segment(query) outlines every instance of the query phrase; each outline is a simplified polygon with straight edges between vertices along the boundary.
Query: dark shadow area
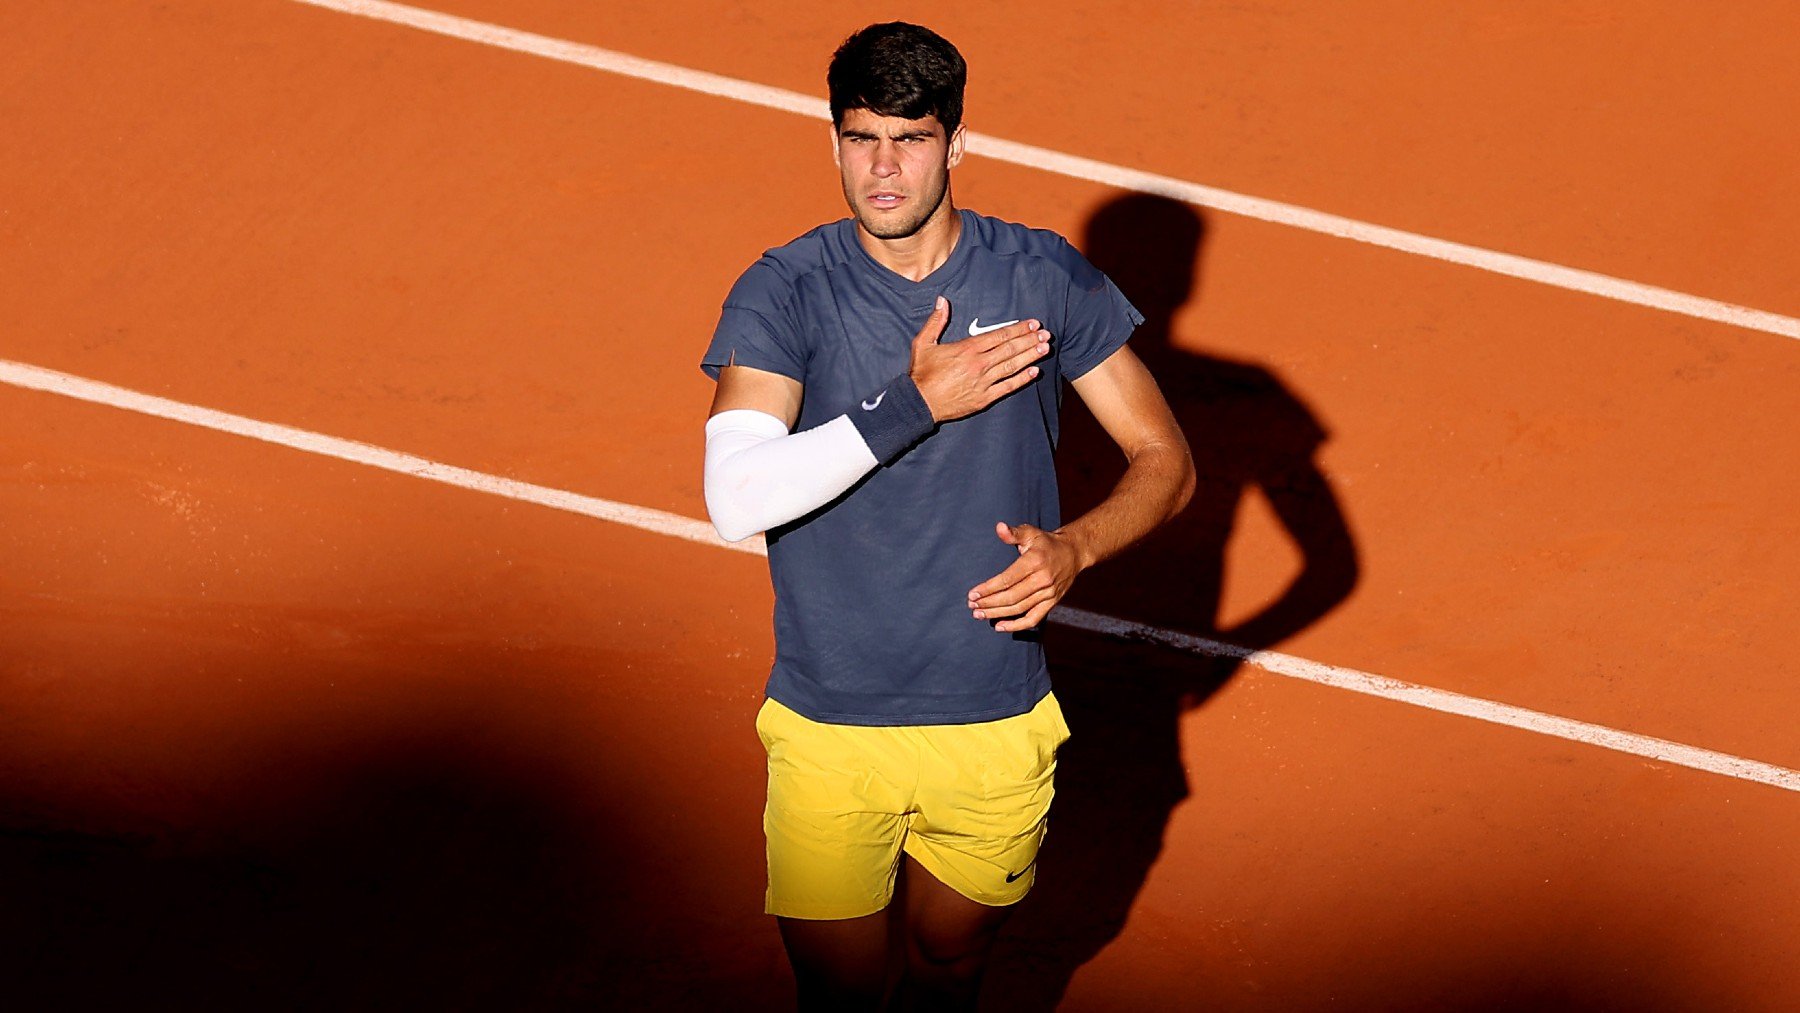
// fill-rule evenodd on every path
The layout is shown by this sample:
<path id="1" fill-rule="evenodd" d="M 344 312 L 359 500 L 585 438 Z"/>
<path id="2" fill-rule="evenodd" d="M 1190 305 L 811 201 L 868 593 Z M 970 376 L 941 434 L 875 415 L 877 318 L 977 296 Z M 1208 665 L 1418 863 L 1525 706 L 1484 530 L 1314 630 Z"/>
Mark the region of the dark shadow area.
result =
<path id="1" fill-rule="evenodd" d="M 1194 207 L 1165 198 L 1133 193 L 1107 202 L 1089 218 L 1082 246 L 1089 259 L 1111 277 L 1147 318 L 1131 344 L 1156 377 L 1191 445 L 1198 473 L 1198 489 L 1188 509 L 1137 547 L 1083 575 L 1066 603 L 1087 610 L 1253 648 L 1270 648 L 1316 621 L 1345 599 L 1358 580 L 1358 554 L 1337 498 L 1315 455 L 1329 433 L 1304 402 L 1265 367 L 1198 352 L 1171 330 L 1174 316 L 1195 293 L 1206 227 Z M 1074 735 L 1059 757 L 1055 810 L 1036 885 L 1005 933 L 987 995 L 990 1009 L 1052 1009 L 1077 970 L 1116 938 L 1160 851 L 1171 813 L 1190 791 L 1179 743 L 1180 717 L 1220 689 L 1238 664 L 1053 626 L 1046 635 L 1054 686 Z M 1254 490 L 1267 498 L 1303 560 L 1285 591 L 1260 612 L 1227 629 L 1218 625 L 1227 547 L 1239 508 Z M 1065 518 L 1077 516 L 1107 495 L 1125 466 L 1116 446 L 1075 396 L 1065 400 L 1059 463 Z"/>
<path id="2" fill-rule="evenodd" d="M 195 798 L 173 826 L 88 800 L 0 788 L 0 972 L 8 1010 L 592 1010 L 673 991 L 668 982 L 641 982 L 658 960 L 669 959 L 668 926 L 641 913 L 671 891 L 654 843 L 640 839 L 633 769 L 588 769 L 561 736 L 571 731 L 520 708 L 530 682 L 515 671 L 474 669 L 440 683 L 424 672 L 415 686 L 371 709 L 365 700 L 308 710 L 228 751 L 232 764 L 175 780 L 124 772 L 133 799 Z"/>

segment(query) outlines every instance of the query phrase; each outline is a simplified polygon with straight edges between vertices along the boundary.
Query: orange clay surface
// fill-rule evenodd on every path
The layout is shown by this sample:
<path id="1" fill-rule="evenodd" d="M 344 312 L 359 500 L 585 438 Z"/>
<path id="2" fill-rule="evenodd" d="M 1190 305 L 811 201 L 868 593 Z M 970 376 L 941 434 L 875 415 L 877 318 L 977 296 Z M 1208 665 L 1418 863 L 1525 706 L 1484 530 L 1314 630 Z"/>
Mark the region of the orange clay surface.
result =
<path id="1" fill-rule="evenodd" d="M 36 392 L 0 385 L 0 968 L 27 999 L 228 1008 L 783 1008 L 792 986 L 761 900 L 761 753 L 751 725 L 772 648 L 763 560 Z M 695 365 L 726 287 L 760 250 L 843 213 L 822 123 L 276 0 L 173 3 L 9 5 L 0 18 L 0 357 L 604 498 L 699 516 L 699 427 L 711 391 Z M 1061 232 L 1088 250 L 1153 317 L 1137 344 L 1163 377 L 1204 473 L 1196 505 L 1153 543 L 1082 579 L 1083 607 L 1794 767 L 1799 765 L 1799 343 L 1210 212 L 1184 235 L 1180 209 L 973 158 L 955 176 L 959 204 Z M 1791 1009 L 1800 997 L 1800 795 L 1065 630 L 1051 638 L 1057 688 L 1074 729 L 1038 888 L 1006 931 L 985 998 L 997 1009 Z M 1800 313 L 1796 136 L 1773 96 L 1800 94 L 1792 6 L 1479 4 L 1441 15 L 1411 4 L 1254 6 L 924 5 L 906 13 L 955 39 L 971 61 L 970 125 L 996 135 L 1783 313 Z M 812 93 L 841 36 L 884 11 L 448 0 L 438 9 Z M 1099 496 L 1117 464 L 1074 410 L 1065 483 L 1073 504 Z"/>

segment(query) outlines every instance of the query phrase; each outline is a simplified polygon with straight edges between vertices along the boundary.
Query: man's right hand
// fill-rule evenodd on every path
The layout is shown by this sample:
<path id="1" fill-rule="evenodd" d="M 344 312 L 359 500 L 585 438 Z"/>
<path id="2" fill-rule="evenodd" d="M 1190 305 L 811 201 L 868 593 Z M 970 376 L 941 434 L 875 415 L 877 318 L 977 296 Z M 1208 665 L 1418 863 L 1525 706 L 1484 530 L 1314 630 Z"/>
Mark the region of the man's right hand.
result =
<path id="1" fill-rule="evenodd" d="M 977 412 L 1036 379 L 1040 370 L 1030 364 L 1049 353 L 1050 334 L 1033 318 L 947 345 L 938 343 L 951 314 L 948 302 L 940 295 L 933 312 L 913 340 L 910 374 L 937 422 L 951 421 Z"/>

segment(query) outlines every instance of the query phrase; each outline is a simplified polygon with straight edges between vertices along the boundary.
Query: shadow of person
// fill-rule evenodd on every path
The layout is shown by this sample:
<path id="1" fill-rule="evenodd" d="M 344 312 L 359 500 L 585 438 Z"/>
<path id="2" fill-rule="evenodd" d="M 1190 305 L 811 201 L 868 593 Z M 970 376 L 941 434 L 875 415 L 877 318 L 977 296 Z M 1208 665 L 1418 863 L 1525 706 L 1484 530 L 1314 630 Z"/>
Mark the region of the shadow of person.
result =
<path id="1" fill-rule="evenodd" d="M 380 674 L 381 688 L 314 708 L 298 695 L 279 723 L 230 737 L 191 778 L 171 773 L 167 731 L 141 732 L 147 770 L 130 772 L 131 801 L 114 803 L 98 792 L 34 795 L 10 782 L 0 788 L 0 978 L 11 1010 L 442 1010 L 645 1009 L 645 968 L 674 959 L 667 941 L 692 927 L 640 914 L 668 901 L 669 881 L 634 816 L 627 759 L 592 769 L 596 754 L 574 744 L 606 730 L 542 715 L 522 688 L 536 683 L 505 654 L 470 652 Z M 344 670 L 338 657 L 258 655 L 245 676 L 318 687 Z M 137 799 L 192 798 L 178 823 L 133 813 Z M 417 670 L 456 678 L 406 678 Z"/>
<path id="2" fill-rule="evenodd" d="M 1328 432 L 1299 398 L 1265 367 L 1186 349 L 1172 332 L 1172 318 L 1194 295 L 1205 224 L 1193 207 L 1167 198 L 1135 193 L 1113 199 L 1095 211 L 1086 226 L 1083 250 L 1147 316 L 1130 344 L 1154 373 L 1192 447 L 1199 483 L 1186 511 L 1134 548 L 1081 576 L 1066 604 L 1114 617 L 1257 649 L 1274 646 L 1319 619 L 1347 597 L 1359 577 L 1356 547 L 1332 486 L 1315 459 Z M 1160 852 L 1169 818 L 1190 790 L 1179 742 L 1180 717 L 1215 693 L 1236 671 L 1236 660 L 1196 655 L 1054 625 L 1045 634 L 1054 687 L 1073 734 L 1059 755 L 1056 802 L 1036 884 L 997 949 L 984 1009 L 1053 1009 L 1076 971 L 1116 937 Z M 1276 599 L 1241 622 L 1219 626 L 1227 546 L 1244 501 L 1254 490 L 1265 498 L 1301 556 L 1297 571 Z M 1075 397 L 1066 401 L 1058 469 L 1066 517 L 1077 516 L 1105 497 L 1124 469 L 1115 445 Z"/>

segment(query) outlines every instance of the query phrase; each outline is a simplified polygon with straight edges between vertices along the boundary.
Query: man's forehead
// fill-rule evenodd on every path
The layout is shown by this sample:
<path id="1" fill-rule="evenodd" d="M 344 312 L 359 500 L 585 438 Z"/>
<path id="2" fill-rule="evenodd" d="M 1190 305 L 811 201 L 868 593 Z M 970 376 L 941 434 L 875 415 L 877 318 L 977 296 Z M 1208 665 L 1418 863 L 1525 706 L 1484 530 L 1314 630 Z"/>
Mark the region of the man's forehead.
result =
<path id="1" fill-rule="evenodd" d="M 940 135 L 944 133 L 943 127 L 935 115 L 912 119 L 895 116 L 885 116 L 865 108 L 853 108 L 845 111 L 839 129 L 840 133 L 853 131 L 887 137 L 924 132 Z"/>

